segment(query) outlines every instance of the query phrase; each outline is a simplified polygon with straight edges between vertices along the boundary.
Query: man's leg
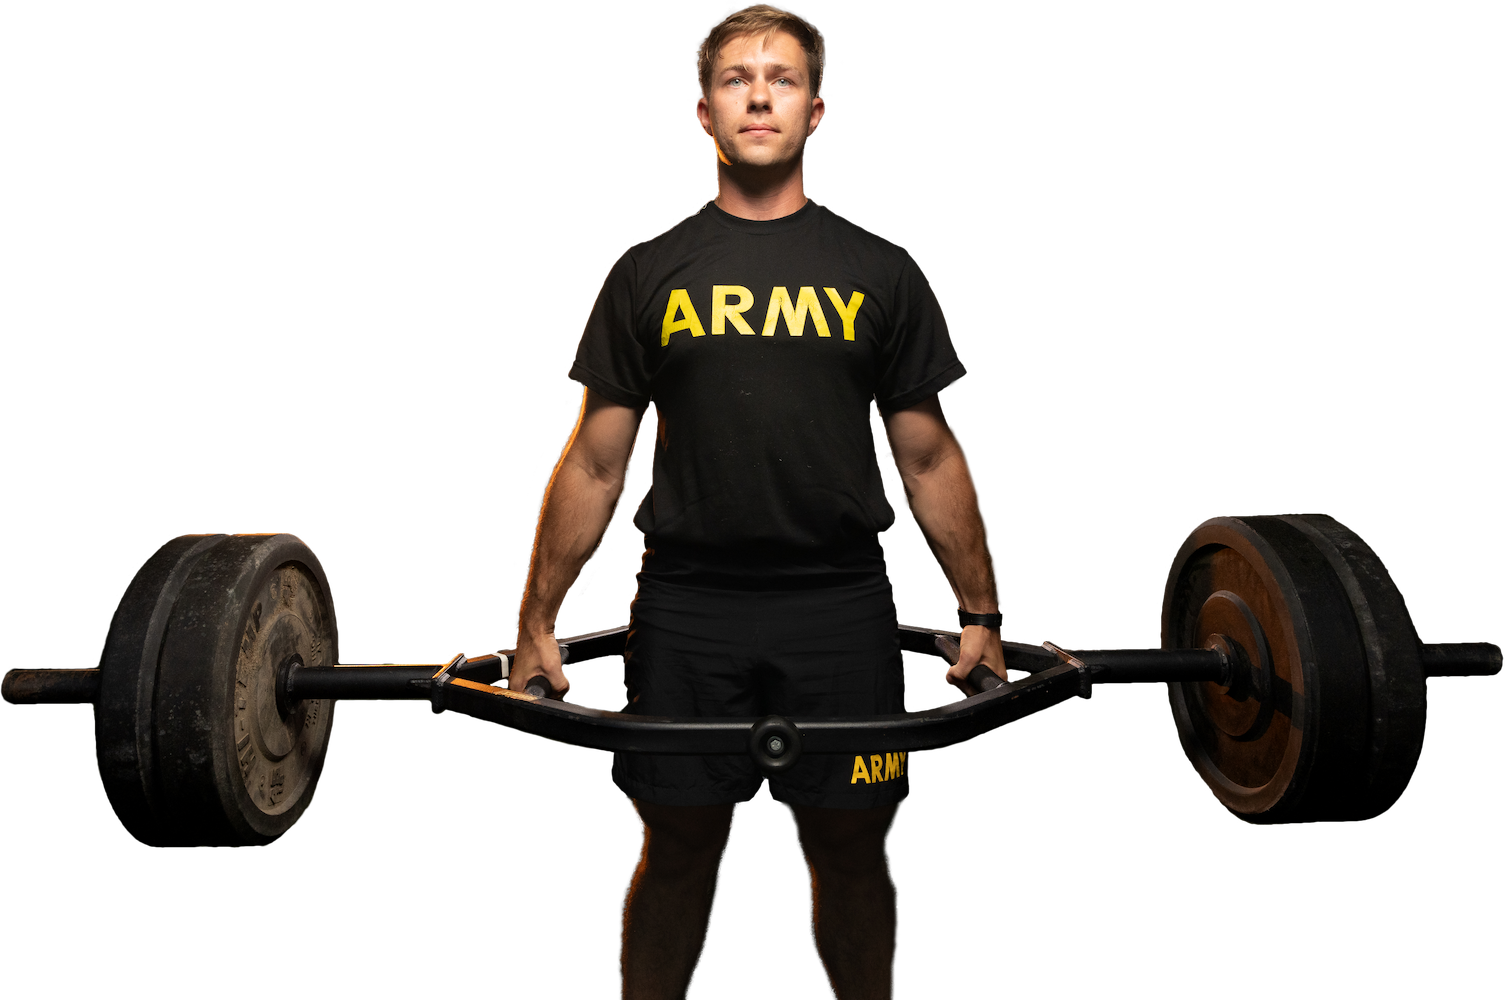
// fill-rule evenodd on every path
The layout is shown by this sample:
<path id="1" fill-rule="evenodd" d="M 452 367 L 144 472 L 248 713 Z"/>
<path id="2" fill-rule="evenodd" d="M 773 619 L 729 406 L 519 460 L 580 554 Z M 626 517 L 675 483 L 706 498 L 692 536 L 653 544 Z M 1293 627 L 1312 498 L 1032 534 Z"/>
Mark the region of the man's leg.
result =
<path id="1" fill-rule="evenodd" d="M 728 836 L 733 810 L 732 804 L 708 806 L 666 806 L 634 801 L 644 824 L 644 844 L 624 905 L 622 951 L 623 997 L 627 1000 L 654 1000 L 684 997 L 703 945 L 721 858 Z"/>
<path id="2" fill-rule="evenodd" d="M 895 940 L 895 891 L 889 875 L 884 842 L 898 805 L 894 804 L 866 809 L 821 808 L 791 805 L 812 876 L 813 930 L 818 953 L 823 962 L 838 1000 L 888 1000 L 892 991 L 892 964 Z"/>

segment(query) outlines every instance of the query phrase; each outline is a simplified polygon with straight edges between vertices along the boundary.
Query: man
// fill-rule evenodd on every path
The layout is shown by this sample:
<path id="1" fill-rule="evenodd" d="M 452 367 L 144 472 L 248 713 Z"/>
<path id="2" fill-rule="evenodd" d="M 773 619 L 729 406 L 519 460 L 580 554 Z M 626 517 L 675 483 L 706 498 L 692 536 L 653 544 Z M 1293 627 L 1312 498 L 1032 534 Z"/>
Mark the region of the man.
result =
<path id="1" fill-rule="evenodd" d="M 621 492 L 640 418 L 651 400 L 659 412 L 652 488 L 634 519 L 647 541 L 625 657 L 629 712 L 661 716 L 872 715 L 903 712 L 903 681 L 893 602 L 877 534 L 891 525 L 870 430 L 869 407 L 876 400 L 915 517 L 955 592 L 964 622 L 960 660 L 946 675 L 958 687 L 979 662 L 1004 675 L 993 573 L 970 474 L 938 402 L 937 392 L 963 374 L 932 291 L 908 255 L 805 198 L 802 153 L 826 110 L 819 94 L 824 51 L 820 33 L 798 17 L 761 4 L 733 14 L 711 31 L 700 51 L 699 121 L 716 146 L 718 198 L 669 232 L 629 250 L 611 271 L 589 320 L 570 376 L 586 386 L 580 417 L 547 488 L 522 606 L 512 689 L 542 673 L 557 697 L 569 690 L 554 637 L 554 620 L 568 588 L 598 544 Z M 704 940 L 718 868 L 736 802 L 750 800 L 763 781 L 750 759 L 618 754 L 612 777 L 634 801 L 645 826 L 643 851 L 625 904 L 622 959 L 624 997 L 683 997 Z M 904 769 L 812 754 L 770 784 L 773 796 L 791 806 L 811 872 L 816 946 L 838 998 L 889 997 L 895 918 L 883 840 L 908 784 Z"/>

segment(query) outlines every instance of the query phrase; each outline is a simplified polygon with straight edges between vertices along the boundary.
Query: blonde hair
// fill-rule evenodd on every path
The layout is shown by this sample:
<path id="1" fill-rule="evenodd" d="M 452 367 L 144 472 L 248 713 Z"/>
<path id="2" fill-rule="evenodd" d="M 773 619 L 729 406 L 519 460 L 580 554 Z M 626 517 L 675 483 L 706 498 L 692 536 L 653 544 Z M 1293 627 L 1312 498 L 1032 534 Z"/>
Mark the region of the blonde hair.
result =
<path id="1" fill-rule="evenodd" d="M 823 37 L 815 27 L 796 15 L 766 4 L 757 4 L 735 12 L 713 27 L 699 48 L 698 57 L 699 78 L 703 93 L 709 92 L 715 60 L 721 49 L 731 39 L 751 35 L 769 36 L 778 31 L 786 32 L 799 43 L 806 55 L 812 97 L 819 96 L 825 53 Z"/>

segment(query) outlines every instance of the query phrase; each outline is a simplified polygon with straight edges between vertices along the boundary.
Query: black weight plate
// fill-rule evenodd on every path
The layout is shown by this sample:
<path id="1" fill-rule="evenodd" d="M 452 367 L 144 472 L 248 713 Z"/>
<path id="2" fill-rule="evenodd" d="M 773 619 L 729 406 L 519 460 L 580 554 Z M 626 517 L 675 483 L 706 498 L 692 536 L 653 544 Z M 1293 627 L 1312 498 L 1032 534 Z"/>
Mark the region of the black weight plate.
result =
<path id="1" fill-rule="evenodd" d="M 323 764 L 329 738 L 332 701 L 304 700 L 285 715 L 278 710 L 274 684 L 278 667 L 295 655 L 310 667 L 337 663 L 337 627 L 327 582 L 319 562 L 302 542 L 290 534 L 232 536 L 206 552 L 194 567 L 171 613 L 159 665 L 154 712 L 159 815 L 165 843 L 181 845 L 243 845 L 268 843 L 289 829 L 309 804 Z"/>
<path id="2" fill-rule="evenodd" d="M 1363 647 L 1348 594 L 1323 552 L 1301 529 L 1277 517 L 1215 518 L 1198 527 L 1178 552 L 1167 582 L 1162 621 L 1162 643 L 1165 648 L 1196 648 L 1208 645 L 1214 633 L 1243 632 L 1232 636 L 1250 654 L 1250 645 L 1262 646 L 1269 661 L 1259 690 L 1246 695 L 1210 682 L 1169 684 L 1170 701 L 1184 750 L 1213 793 L 1234 813 L 1249 822 L 1270 823 L 1359 818 L 1367 778 L 1369 695 Z"/>
<path id="3" fill-rule="evenodd" d="M 205 552 L 224 539 L 226 535 L 185 535 L 167 542 L 144 564 L 132 580 L 114 614 L 100 660 L 100 688 L 95 704 L 96 750 L 100 774 L 111 805 L 124 826 L 135 838 L 151 845 L 162 840 L 157 823 L 152 715 L 159 655 L 169 615 L 193 566 Z"/>
<path id="4" fill-rule="evenodd" d="M 1305 533 L 1324 554 L 1345 588 L 1363 644 L 1369 683 L 1369 723 L 1366 780 L 1355 796 L 1352 819 L 1368 819 L 1391 807 L 1408 785 L 1422 749 L 1426 718 L 1426 679 L 1420 656 L 1420 643 L 1403 598 L 1380 559 L 1358 535 L 1326 514 L 1287 515 L 1283 519 Z"/>

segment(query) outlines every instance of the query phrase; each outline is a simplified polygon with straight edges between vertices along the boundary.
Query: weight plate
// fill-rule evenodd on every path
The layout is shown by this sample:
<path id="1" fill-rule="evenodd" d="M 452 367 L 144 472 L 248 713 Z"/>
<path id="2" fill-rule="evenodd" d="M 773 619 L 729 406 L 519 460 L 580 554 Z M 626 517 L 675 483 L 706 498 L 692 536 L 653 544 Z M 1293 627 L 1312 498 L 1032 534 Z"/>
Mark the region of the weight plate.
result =
<path id="1" fill-rule="evenodd" d="M 1393 805 L 1407 786 L 1422 749 L 1426 718 L 1426 679 L 1421 661 L 1419 640 L 1403 598 L 1382 562 L 1369 546 L 1351 530 L 1325 514 L 1289 515 L 1281 518 L 1305 533 L 1325 556 L 1345 588 L 1362 641 L 1368 675 L 1369 705 L 1366 782 L 1355 788 L 1351 819 L 1365 819 L 1375 817 Z"/>
<path id="2" fill-rule="evenodd" d="M 193 566 L 203 554 L 228 536 L 222 535 L 184 535 L 167 542 L 142 566 L 128 587 L 114 614 L 100 660 L 100 688 L 95 704 L 96 752 L 100 774 L 110 803 L 126 829 L 139 840 L 152 845 L 162 840 L 157 815 L 152 716 L 159 655 L 168 617 Z"/>
<path id="3" fill-rule="evenodd" d="M 319 562 L 302 542 L 291 534 L 231 536 L 207 551 L 192 569 L 170 615 L 160 658 L 153 715 L 160 843 L 179 845 L 243 845 L 268 843 L 289 829 L 309 804 L 323 764 L 329 738 L 333 704 L 328 700 L 304 700 L 285 713 L 278 708 L 275 687 L 278 668 L 296 657 L 310 667 L 337 663 L 337 625 L 326 579 Z"/>
<path id="4" fill-rule="evenodd" d="M 1232 638 L 1251 665 L 1249 682 L 1226 687 L 1210 682 L 1168 684 L 1172 710 L 1185 753 L 1213 792 L 1233 813 L 1250 822 L 1268 823 L 1359 818 L 1368 781 L 1369 687 L 1363 645 L 1348 593 L 1333 566 L 1304 529 L 1277 517 L 1215 518 L 1196 528 L 1178 553 L 1168 578 L 1162 617 L 1163 648 L 1206 648 Z"/>

